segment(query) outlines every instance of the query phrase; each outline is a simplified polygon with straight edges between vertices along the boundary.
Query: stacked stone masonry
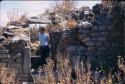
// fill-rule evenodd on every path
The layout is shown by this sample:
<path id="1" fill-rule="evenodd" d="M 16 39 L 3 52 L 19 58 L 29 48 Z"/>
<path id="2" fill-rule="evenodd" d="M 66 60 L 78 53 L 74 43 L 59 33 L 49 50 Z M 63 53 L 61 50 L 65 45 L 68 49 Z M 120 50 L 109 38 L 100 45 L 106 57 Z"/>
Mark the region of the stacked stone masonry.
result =
<path id="1" fill-rule="evenodd" d="M 116 66 L 117 60 L 117 56 L 121 55 L 122 57 L 124 53 L 124 40 L 123 31 L 124 29 L 123 22 L 120 20 L 124 19 L 118 14 L 120 16 L 113 16 L 117 13 L 116 12 L 112 12 L 113 13 L 108 13 L 105 15 L 101 14 L 99 15 L 95 15 L 94 21 L 89 23 L 91 23 L 91 27 L 90 24 L 88 27 L 83 25 L 78 27 L 79 31 L 78 32 L 78 36 L 81 40 L 82 44 L 79 43 L 79 40 L 70 40 L 71 42 L 67 42 L 69 41 L 69 39 L 73 38 L 73 34 L 72 29 L 63 32 L 62 36 L 59 36 L 60 40 L 59 48 L 63 48 L 65 49 L 60 49 L 60 51 L 66 50 L 64 46 L 65 45 L 67 44 L 68 45 L 67 48 L 69 48 L 67 52 L 72 53 L 70 54 L 72 57 L 73 53 L 75 53 L 79 52 L 73 49 L 79 48 L 78 45 L 81 45 L 83 47 L 82 51 L 80 51 L 79 55 L 81 55 L 81 58 L 84 59 L 89 59 L 92 64 L 94 68 L 96 67 L 103 66 L 108 68 L 112 67 L 112 69 L 115 64 Z M 73 42 L 73 44 L 70 43 Z M 112 10 L 114 10 L 113 8 Z M 64 36 L 65 34 L 65 38 Z M 76 46 L 75 44 L 76 42 Z M 71 47 L 72 46 L 74 47 Z"/>
<path id="2" fill-rule="evenodd" d="M 23 44 L 23 42 L 17 42 L 15 43 L 9 43 L 12 45 L 7 45 L 6 48 L 8 49 L 4 49 L 0 50 L 0 64 L 4 64 L 6 67 L 14 69 L 16 73 L 16 80 L 22 82 L 32 82 L 33 80 L 32 81 L 31 70 L 31 59 L 30 50 L 29 48 L 25 48 Z M 13 46 L 13 51 L 10 49 L 12 49 Z M 15 53 L 14 51 L 15 49 L 16 51 Z"/>

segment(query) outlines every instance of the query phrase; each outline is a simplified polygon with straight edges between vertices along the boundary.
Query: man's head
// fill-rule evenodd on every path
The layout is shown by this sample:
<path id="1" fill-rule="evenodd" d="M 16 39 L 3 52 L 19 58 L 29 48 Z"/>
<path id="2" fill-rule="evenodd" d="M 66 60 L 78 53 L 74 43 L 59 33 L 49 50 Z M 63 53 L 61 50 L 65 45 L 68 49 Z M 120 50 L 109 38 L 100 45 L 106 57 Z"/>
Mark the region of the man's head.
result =
<path id="1" fill-rule="evenodd" d="M 40 27 L 39 30 L 42 34 L 43 33 L 45 32 L 45 27 Z"/>

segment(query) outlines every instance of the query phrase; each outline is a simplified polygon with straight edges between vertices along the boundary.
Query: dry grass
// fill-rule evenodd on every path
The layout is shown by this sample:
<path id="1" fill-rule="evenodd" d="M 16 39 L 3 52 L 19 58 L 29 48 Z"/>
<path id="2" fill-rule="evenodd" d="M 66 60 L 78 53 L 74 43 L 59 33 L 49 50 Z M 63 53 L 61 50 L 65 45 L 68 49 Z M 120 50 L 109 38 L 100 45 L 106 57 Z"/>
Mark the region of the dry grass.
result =
<path id="1" fill-rule="evenodd" d="M 16 84 L 16 78 L 15 71 L 11 69 L 7 68 L 3 65 L 1 63 L 0 68 L 0 84 Z"/>
<path id="2" fill-rule="evenodd" d="M 86 63 L 83 63 L 83 61 L 79 62 L 81 61 L 76 60 L 75 66 L 73 67 L 68 57 L 61 56 L 57 56 L 59 57 L 56 57 L 56 64 L 51 58 L 47 58 L 46 61 L 48 62 L 44 66 L 39 68 L 39 73 L 37 77 L 35 79 L 34 84 L 124 84 L 124 78 L 125 68 L 124 59 L 119 56 L 118 59 L 118 64 L 119 70 L 113 74 L 111 73 L 113 72 L 106 73 L 102 70 L 98 70 L 98 69 L 94 71 L 91 70 L 91 65 L 88 60 Z M 15 74 L 14 70 L 6 68 L 5 66 L 1 65 L 0 66 L 0 80 L 1 84 L 18 84 L 15 77 L 16 77 Z M 123 72 L 123 73 L 121 72 L 122 70 Z M 122 75 L 124 76 L 121 76 Z"/>
<path id="3" fill-rule="evenodd" d="M 47 58 L 47 63 L 44 67 L 39 69 L 39 75 L 36 81 L 37 83 L 38 84 L 116 84 L 120 83 L 121 84 L 121 81 L 123 81 L 121 76 L 121 72 L 119 71 L 114 74 L 110 73 L 112 72 L 106 73 L 105 74 L 103 70 L 99 70 L 93 71 L 91 69 L 91 65 L 88 61 L 85 65 L 81 60 L 81 62 L 77 62 L 76 66 L 74 67 L 71 66 L 70 61 L 68 57 L 58 56 L 56 62 L 57 60 L 56 69 L 57 70 L 53 70 L 54 66 L 55 66 L 53 60 L 49 58 L 48 60 Z M 75 72 L 74 73 L 76 77 L 75 78 L 71 75 L 74 74 L 71 72 Z M 121 66 L 120 62 L 119 65 Z M 119 68 L 121 69 L 120 66 Z M 122 67 L 124 67 L 123 65 Z"/>
<path id="4" fill-rule="evenodd" d="M 125 69 L 124 58 L 123 58 L 120 56 L 118 56 L 118 62 L 117 62 L 119 69 L 123 71 L 125 74 Z"/>
<path id="5" fill-rule="evenodd" d="M 56 3 L 54 4 L 55 6 L 54 5 L 54 10 L 56 10 L 56 12 L 65 12 L 74 10 L 76 8 L 77 2 L 73 0 L 56 0 Z"/>

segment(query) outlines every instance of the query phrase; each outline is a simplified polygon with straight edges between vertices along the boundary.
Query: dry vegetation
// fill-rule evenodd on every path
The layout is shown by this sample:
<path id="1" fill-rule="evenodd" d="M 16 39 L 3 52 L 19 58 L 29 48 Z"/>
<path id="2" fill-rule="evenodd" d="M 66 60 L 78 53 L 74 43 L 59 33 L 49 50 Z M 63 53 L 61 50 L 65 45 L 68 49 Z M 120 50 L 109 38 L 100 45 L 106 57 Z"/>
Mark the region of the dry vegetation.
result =
<path id="1" fill-rule="evenodd" d="M 0 68 L 0 84 L 16 84 L 16 78 L 15 71 L 11 69 L 7 68 L 3 65 L 1 63 Z"/>
<path id="2" fill-rule="evenodd" d="M 115 74 L 112 74 L 112 73 L 110 70 L 109 73 L 105 73 L 105 71 L 103 70 L 99 70 L 97 69 L 96 71 L 92 71 L 91 68 L 91 64 L 88 62 L 85 63 L 87 64 L 83 64 L 83 62 L 78 62 L 74 68 L 71 66 L 69 58 L 60 56 L 58 57 L 57 58 L 56 70 L 53 71 L 54 65 L 54 64 L 53 60 L 49 58 L 47 59 L 47 63 L 44 67 L 39 69 L 39 75 L 37 79 L 36 77 L 36 82 L 39 84 L 123 84 L 124 80 L 122 76 L 120 75 L 124 74 L 120 72 L 124 71 L 125 74 L 125 66 L 123 60 L 123 58 L 119 57 L 118 60 L 118 65 L 120 69 L 119 71 L 115 72 Z M 76 73 L 71 73 L 74 71 Z M 75 74 L 74 76 L 72 75 Z M 42 74 L 44 75 L 41 75 Z"/>
<path id="3" fill-rule="evenodd" d="M 9 21 L 7 24 L 9 25 L 10 22 L 24 22 L 26 21 L 26 17 L 28 14 L 26 11 L 24 12 L 17 10 L 13 9 L 13 10 L 7 12 L 8 21 Z"/>
<path id="4" fill-rule="evenodd" d="M 106 74 L 104 70 L 100 70 L 92 71 L 91 68 L 91 64 L 88 62 L 84 63 L 81 61 L 82 62 L 77 62 L 76 66 L 74 67 L 71 66 L 70 61 L 68 57 L 60 56 L 58 56 L 56 62 L 56 66 L 55 68 L 55 63 L 51 58 L 47 58 L 46 61 L 48 62 L 44 66 L 39 68 L 39 72 L 37 77 L 35 77 L 34 83 L 37 84 L 124 84 L 124 76 L 125 70 L 124 59 L 119 56 L 118 58 L 118 62 L 119 70 L 113 74 L 112 73 L 112 72 L 107 73 Z M 0 79 L 1 84 L 17 84 L 15 78 L 15 72 L 13 70 L 6 68 L 2 65 L 0 65 Z"/>
<path id="5" fill-rule="evenodd" d="M 114 0 L 102 0 L 102 2 L 103 6 L 108 7 L 109 7 L 113 4 Z"/>
<path id="6" fill-rule="evenodd" d="M 70 0 L 69 1 L 65 0 L 56 0 L 56 3 L 53 5 L 55 5 L 54 10 L 56 10 L 58 12 L 66 12 L 71 11 L 75 9 L 77 4 L 76 1 Z"/>

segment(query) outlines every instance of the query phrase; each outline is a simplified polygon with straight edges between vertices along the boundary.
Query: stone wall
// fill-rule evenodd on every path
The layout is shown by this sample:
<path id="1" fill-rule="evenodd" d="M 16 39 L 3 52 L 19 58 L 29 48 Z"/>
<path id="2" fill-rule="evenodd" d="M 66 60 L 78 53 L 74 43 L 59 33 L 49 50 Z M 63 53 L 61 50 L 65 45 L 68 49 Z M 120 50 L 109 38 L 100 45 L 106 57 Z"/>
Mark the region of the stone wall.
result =
<path id="1" fill-rule="evenodd" d="M 86 54 L 84 55 L 91 61 L 93 66 L 95 67 L 98 66 L 103 65 L 107 67 L 113 67 L 114 63 L 116 64 L 117 60 L 117 56 L 120 55 L 122 55 L 123 51 L 123 36 L 120 29 L 115 29 L 117 30 L 113 31 L 114 29 L 110 26 L 100 25 L 98 26 L 96 25 L 91 28 L 80 28 L 80 32 L 81 36 L 83 36 L 84 43 L 87 47 L 87 48 L 86 52 L 82 52 Z M 85 34 L 85 38 L 84 36 Z"/>
<path id="2" fill-rule="evenodd" d="M 31 71 L 31 59 L 30 50 L 29 48 L 25 48 L 25 47 L 22 41 L 14 43 L 11 43 L 5 47 L 7 48 L 5 49 L 1 49 L 0 52 L 0 64 L 4 64 L 6 67 L 14 69 L 16 73 L 16 78 L 18 79 L 15 79 L 21 82 L 30 82 L 34 80 L 32 80 Z"/>
<path id="3" fill-rule="evenodd" d="M 64 37 L 64 33 L 62 37 L 61 36 L 62 40 L 60 40 L 59 49 L 63 54 L 63 50 L 65 54 L 67 52 L 70 53 L 70 56 L 80 56 L 81 58 L 81 59 L 85 60 L 89 59 L 93 66 L 93 67 L 97 67 L 101 65 L 104 67 L 112 67 L 116 64 L 117 60 L 117 56 L 119 55 L 123 55 L 123 37 L 122 37 L 123 35 L 120 30 L 120 29 L 115 30 L 117 31 L 111 31 L 114 29 L 110 26 L 100 25 L 99 26 L 95 25 L 91 27 L 80 27 L 79 29 L 79 33 L 78 38 L 80 38 L 80 40 L 74 40 L 71 38 L 75 38 L 67 35 L 66 36 L 68 37 Z M 71 42 L 68 42 L 69 41 Z M 81 42 L 83 43 L 80 43 Z"/>
<path id="4" fill-rule="evenodd" d="M 72 56 L 76 55 L 81 57 L 81 59 L 89 59 L 92 64 L 92 68 L 94 68 L 102 66 L 102 68 L 106 69 L 111 68 L 116 68 L 117 60 L 117 56 L 119 55 L 123 56 L 124 54 L 124 31 L 123 33 L 124 29 L 122 18 L 122 15 L 120 15 L 121 9 L 118 8 L 120 7 L 115 6 L 111 10 L 111 12 L 110 13 L 108 9 L 101 9 L 100 7 L 101 12 L 96 14 L 95 13 L 94 20 L 93 18 L 89 25 L 84 25 L 76 27 L 78 28 L 77 34 L 72 32 L 74 31 L 71 29 L 68 30 L 63 32 L 62 36 L 55 36 L 60 38 L 59 47 L 58 45 L 58 50 L 62 53 L 67 53 L 68 51 L 68 55 Z"/>

